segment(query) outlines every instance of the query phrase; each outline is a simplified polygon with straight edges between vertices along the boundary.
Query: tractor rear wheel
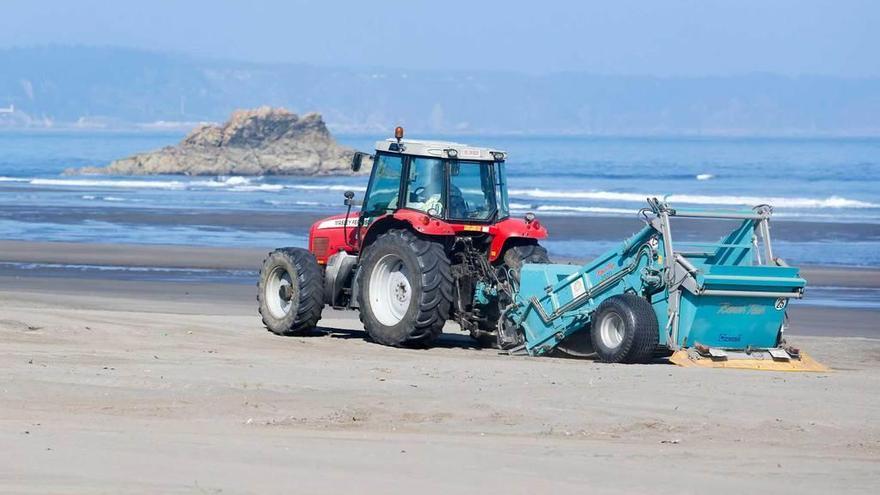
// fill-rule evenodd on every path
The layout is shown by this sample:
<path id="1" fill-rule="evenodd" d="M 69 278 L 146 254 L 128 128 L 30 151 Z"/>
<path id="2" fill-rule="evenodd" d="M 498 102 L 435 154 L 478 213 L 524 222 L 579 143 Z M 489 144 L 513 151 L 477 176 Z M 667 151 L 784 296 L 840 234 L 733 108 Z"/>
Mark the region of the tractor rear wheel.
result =
<path id="1" fill-rule="evenodd" d="M 442 333 L 442 329 L 450 314 L 452 295 L 452 279 L 449 259 L 441 244 L 421 238 L 406 230 L 391 230 L 380 236 L 364 251 L 358 276 L 360 318 L 368 335 L 376 342 L 391 346 L 428 346 Z"/>
<path id="2" fill-rule="evenodd" d="M 510 247 L 505 252 L 502 258 L 503 263 L 499 269 L 506 270 L 508 278 L 517 290 L 518 288 L 521 269 L 524 263 L 543 264 L 551 263 L 546 249 L 538 244 L 525 244 Z M 482 315 L 478 322 L 478 330 L 471 332 L 472 336 L 482 347 L 493 348 L 499 348 L 497 332 L 501 312 L 511 301 L 501 299 L 497 307 L 493 307 L 487 314 Z"/>
<path id="3" fill-rule="evenodd" d="M 651 360 L 657 347 L 659 336 L 657 319 L 652 307 L 645 299 L 634 294 L 623 294 L 608 298 L 599 305 L 591 322 L 591 338 L 593 347 L 601 361 L 611 363 L 644 363 Z"/>
<path id="4" fill-rule="evenodd" d="M 323 274 L 313 254 L 304 249 L 288 247 L 278 249 L 270 253 L 264 261 L 261 269 L 257 297 L 260 315 L 264 324 L 269 331 L 279 335 L 295 335 L 311 332 L 320 320 L 323 307 Z"/>
<path id="5" fill-rule="evenodd" d="M 546 249 L 538 244 L 527 244 L 510 247 L 504 254 L 503 258 L 504 266 L 509 270 L 509 274 L 512 278 L 517 287 L 520 279 L 520 271 L 524 263 L 541 264 L 550 264 L 551 262 Z"/>

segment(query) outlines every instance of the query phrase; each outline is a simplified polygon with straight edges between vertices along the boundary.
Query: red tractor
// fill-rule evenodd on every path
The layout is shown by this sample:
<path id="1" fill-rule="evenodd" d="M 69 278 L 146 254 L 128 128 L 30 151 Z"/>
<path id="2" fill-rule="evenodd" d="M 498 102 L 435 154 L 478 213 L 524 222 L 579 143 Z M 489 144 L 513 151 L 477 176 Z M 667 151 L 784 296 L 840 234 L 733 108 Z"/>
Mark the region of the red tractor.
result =
<path id="1" fill-rule="evenodd" d="M 346 213 L 319 220 L 310 228 L 309 249 L 281 248 L 271 252 L 262 265 L 258 292 L 259 310 L 266 328 L 277 334 L 288 335 L 309 332 L 316 326 L 324 306 L 358 309 L 367 334 L 376 342 L 392 346 L 429 346 L 440 333 L 447 320 L 453 319 L 483 345 L 508 348 L 521 343 L 521 337 L 501 326 L 501 315 L 511 303 L 522 263 L 549 263 L 546 251 L 537 241 L 547 237 L 547 231 L 531 213 L 522 218 L 512 218 L 509 211 L 503 151 L 446 142 L 403 140 L 403 129 L 397 127 L 394 139 L 377 142 L 375 156 L 357 152 L 351 162 L 356 172 L 367 158 L 374 164 L 360 211 L 352 213 L 354 193 L 345 192 Z"/>

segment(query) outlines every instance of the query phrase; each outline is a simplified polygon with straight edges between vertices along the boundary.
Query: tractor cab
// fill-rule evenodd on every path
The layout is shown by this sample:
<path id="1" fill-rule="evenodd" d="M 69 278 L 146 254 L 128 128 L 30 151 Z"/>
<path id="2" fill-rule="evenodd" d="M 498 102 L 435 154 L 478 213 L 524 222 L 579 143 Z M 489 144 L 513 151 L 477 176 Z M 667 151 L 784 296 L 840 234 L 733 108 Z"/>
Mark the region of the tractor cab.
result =
<path id="1" fill-rule="evenodd" d="M 361 219 L 373 219 L 404 209 L 423 213 L 433 218 L 452 223 L 490 223 L 507 218 L 509 214 L 504 166 L 505 153 L 501 151 L 471 147 L 458 143 L 422 141 L 406 141 L 390 139 L 376 143 L 376 153 L 373 160 L 373 169 L 361 212 Z"/>

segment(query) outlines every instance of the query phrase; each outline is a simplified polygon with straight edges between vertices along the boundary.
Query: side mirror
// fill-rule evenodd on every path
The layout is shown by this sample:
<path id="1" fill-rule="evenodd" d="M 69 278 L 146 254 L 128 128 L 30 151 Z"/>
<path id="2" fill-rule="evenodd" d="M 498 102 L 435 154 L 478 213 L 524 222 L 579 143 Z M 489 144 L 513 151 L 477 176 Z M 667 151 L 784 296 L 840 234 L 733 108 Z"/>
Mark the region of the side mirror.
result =
<path id="1" fill-rule="evenodd" d="M 351 191 L 346 191 L 342 194 L 345 196 L 345 200 L 342 204 L 350 208 L 353 206 L 363 206 L 363 201 L 354 198 L 354 193 Z"/>
<path id="2" fill-rule="evenodd" d="M 370 156 L 369 154 L 361 152 L 355 152 L 352 158 L 351 164 L 351 168 L 354 172 L 358 172 L 361 168 L 363 159 Z"/>

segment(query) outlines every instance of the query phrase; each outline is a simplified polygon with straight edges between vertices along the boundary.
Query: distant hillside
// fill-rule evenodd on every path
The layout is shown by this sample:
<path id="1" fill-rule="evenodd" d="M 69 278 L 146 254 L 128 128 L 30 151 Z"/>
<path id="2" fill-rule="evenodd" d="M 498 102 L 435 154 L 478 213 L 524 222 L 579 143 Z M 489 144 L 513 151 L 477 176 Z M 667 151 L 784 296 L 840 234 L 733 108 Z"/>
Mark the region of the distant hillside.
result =
<path id="1" fill-rule="evenodd" d="M 397 69 L 350 69 L 292 65 L 272 65 L 202 59 L 125 49 L 51 46 L 0 50 L 0 110 L 14 104 L 15 113 L 0 113 L 0 127 L 79 126 L 123 127 L 156 122 L 222 121 L 236 107 L 281 106 L 301 112 L 321 111 L 332 130 L 346 132 L 383 132 L 400 122 L 413 131 L 441 133 L 556 133 L 640 135 L 710 134 L 715 135 L 880 135 L 880 79 L 848 79 L 825 77 L 787 77 L 763 74 L 724 77 L 666 78 L 559 73 L 542 76 L 489 71 L 463 72 L 439 60 L 435 71 L 409 71 Z"/>

